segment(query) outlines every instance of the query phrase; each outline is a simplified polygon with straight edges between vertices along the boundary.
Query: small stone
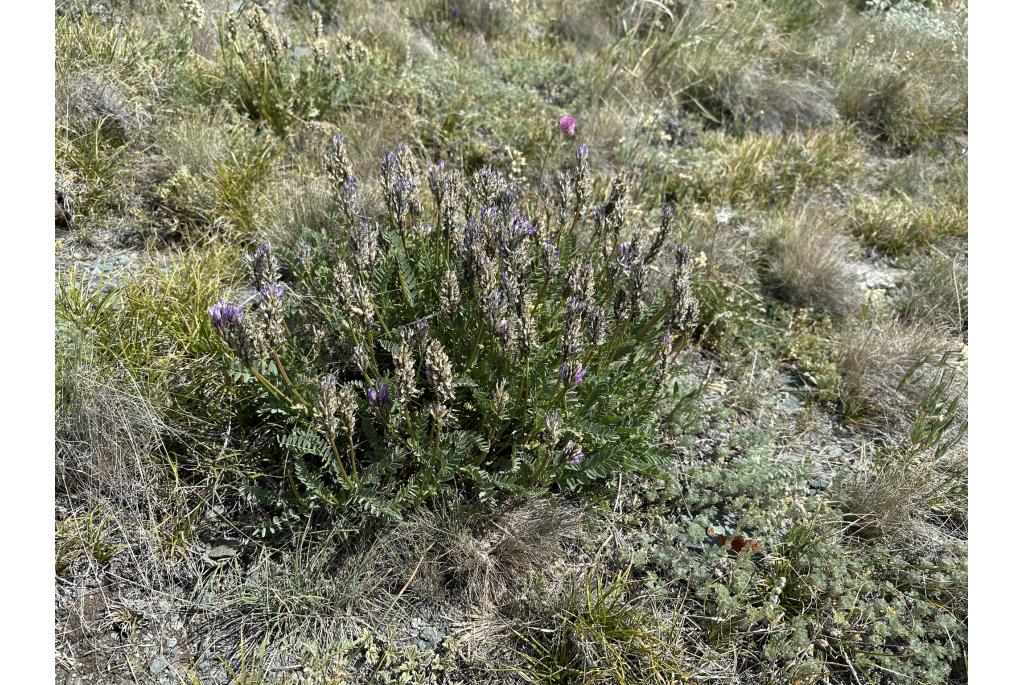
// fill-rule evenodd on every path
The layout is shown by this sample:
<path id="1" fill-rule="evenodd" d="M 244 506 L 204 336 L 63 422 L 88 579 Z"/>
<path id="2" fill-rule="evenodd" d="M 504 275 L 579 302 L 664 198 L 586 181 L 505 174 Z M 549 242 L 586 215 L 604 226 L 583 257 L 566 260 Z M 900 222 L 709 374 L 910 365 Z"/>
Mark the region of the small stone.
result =
<path id="1" fill-rule="evenodd" d="M 161 657 L 158 657 L 152 661 L 149 668 L 150 673 L 154 675 L 158 674 L 164 670 L 168 665 L 167 661 Z"/>
<path id="2" fill-rule="evenodd" d="M 178 640 L 174 637 L 169 637 L 165 642 L 165 648 L 172 649 L 177 646 Z"/>

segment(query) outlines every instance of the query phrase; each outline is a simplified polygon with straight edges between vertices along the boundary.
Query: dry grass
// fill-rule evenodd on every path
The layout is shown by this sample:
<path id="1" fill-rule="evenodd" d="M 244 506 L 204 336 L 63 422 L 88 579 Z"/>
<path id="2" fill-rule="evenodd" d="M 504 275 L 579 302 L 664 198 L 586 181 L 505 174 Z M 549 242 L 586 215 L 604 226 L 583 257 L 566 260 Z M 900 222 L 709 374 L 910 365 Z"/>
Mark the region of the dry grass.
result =
<path id="1" fill-rule="evenodd" d="M 928 256 L 915 266 L 896 303 L 901 315 L 909 320 L 935 325 L 947 330 L 954 335 L 961 335 L 966 339 L 968 331 L 968 274 L 966 253 L 948 254 L 937 252 Z"/>
<path id="2" fill-rule="evenodd" d="M 840 380 L 838 392 L 839 399 L 848 417 L 891 425 L 905 424 L 911 416 L 914 398 L 928 378 L 930 368 L 944 352 L 948 344 L 939 331 L 921 324 L 902 324 L 889 316 L 852 322 L 839 333 L 836 342 L 836 363 Z"/>
<path id="3" fill-rule="evenodd" d="M 762 238 L 765 285 L 780 298 L 798 307 L 810 307 L 835 316 L 846 316 L 858 305 L 860 296 L 850 258 L 854 246 L 844 233 L 842 223 L 824 206 L 811 204 L 805 206 L 798 211 L 773 220 L 765 230 Z"/>
<path id="4" fill-rule="evenodd" d="M 795 130 L 825 128 L 839 121 L 839 113 L 834 103 L 836 96 L 830 85 L 781 77 L 776 74 L 767 73 L 757 68 L 751 68 L 743 71 L 735 78 L 723 95 L 724 104 L 747 129 L 758 132 L 779 134 Z"/>
<path id="5" fill-rule="evenodd" d="M 873 459 L 863 459 L 856 469 L 839 483 L 844 509 L 853 521 L 858 534 L 869 537 L 885 537 L 902 540 L 924 537 L 941 541 L 946 534 L 966 540 L 967 526 L 967 447 L 964 441 L 968 422 L 966 357 L 948 353 L 936 362 L 927 381 L 921 384 L 915 404 L 913 418 L 904 436 Z"/>

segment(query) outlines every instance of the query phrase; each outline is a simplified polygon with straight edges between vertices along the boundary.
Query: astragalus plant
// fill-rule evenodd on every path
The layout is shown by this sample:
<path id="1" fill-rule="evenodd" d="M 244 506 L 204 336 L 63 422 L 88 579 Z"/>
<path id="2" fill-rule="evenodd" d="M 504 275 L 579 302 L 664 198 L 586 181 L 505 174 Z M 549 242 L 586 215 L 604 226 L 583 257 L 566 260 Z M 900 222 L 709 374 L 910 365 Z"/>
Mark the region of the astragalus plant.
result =
<path id="1" fill-rule="evenodd" d="M 658 426 L 686 400 L 671 381 L 680 349 L 687 343 L 696 305 L 690 291 L 690 250 L 672 240 L 674 212 L 667 208 L 648 224 L 627 218 L 628 191 L 620 178 L 596 190 L 584 144 L 551 192 L 522 190 L 491 167 L 468 176 L 442 163 L 422 166 L 406 145 L 382 157 L 377 183 L 355 178 L 344 141 L 335 135 L 324 156 L 324 170 L 339 198 L 337 225 L 329 232 L 306 236 L 280 257 L 264 244 L 246 258 L 253 293 L 247 305 L 221 301 L 210 307 L 211 323 L 223 342 L 231 375 L 251 402 L 238 418 L 248 435 L 252 494 L 275 509 L 277 523 L 310 510 L 356 516 L 400 516 L 403 510 L 431 499 L 489 509 L 505 497 L 527 497 L 548 491 L 579 491 L 620 471 L 651 469 L 659 461 Z M 377 192 L 379 215 L 361 216 Z"/>

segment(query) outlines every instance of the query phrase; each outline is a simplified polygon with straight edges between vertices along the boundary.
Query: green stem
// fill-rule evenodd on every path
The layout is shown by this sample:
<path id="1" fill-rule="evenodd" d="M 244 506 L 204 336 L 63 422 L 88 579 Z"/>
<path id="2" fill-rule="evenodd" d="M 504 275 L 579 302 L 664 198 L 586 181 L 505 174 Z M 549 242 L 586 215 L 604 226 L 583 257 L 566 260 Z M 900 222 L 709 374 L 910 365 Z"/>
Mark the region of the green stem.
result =
<path id="1" fill-rule="evenodd" d="M 267 390 L 283 403 L 288 404 L 289 401 L 286 395 L 282 392 L 267 378 L 253 367 L 249 365 L 248 369 Z"/>
<path id="2" fill-rule="evenodd" d="M 350 459 L 352 470 L 353 478 L 357 472 L 356 453 L 352 434 L 350 433 L 348 436 L 349 451 Z"/>
<path id="3" fill-rule="evenodd" d="M 342 458 L 338 449 L 333 435 L 328 434 L 330 446 L 340 472 L 345 480 L 349 482 L 349 478 L 344 466 Z"/>
<path id="4" fill-rule="evenodd" d="M 478 322 L 475 338 L 471 352 L 469 361 L 467 365 L 467 370 L 471 370 L 475 365 L 478 355 L 482 338 L 484 324 L 482 320 Z"/>

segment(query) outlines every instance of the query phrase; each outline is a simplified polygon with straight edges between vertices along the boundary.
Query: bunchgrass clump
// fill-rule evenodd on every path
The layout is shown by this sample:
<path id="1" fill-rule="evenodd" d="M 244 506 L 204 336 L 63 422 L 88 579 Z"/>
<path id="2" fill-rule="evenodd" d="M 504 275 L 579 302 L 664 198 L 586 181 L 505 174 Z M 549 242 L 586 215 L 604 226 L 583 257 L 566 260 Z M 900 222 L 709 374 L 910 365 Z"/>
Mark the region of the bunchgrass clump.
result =
<path id="1" fill-rule="evenodd" d="M 968 336 L 968 280 L 967 257 L 965 253 L 947 255 L 937 251 L 923 259 L 916 265 L 897 297 L 896 306 L 901 315 L 909 320 L 928 323 L 944 328 L 957 335 Z"/>
<path id="2" fill-rule="evenodd" d="M 935 204 L 915 202 L 905 196 L 887 194 L 877 197 L 865 196 L 856 200 L 852 205 L 852 227 L 855 234 L 865 244 L 876 248 L 888 256 L 903 256 L 929 248 L 940 247 L 954 239 L 967 238 L 967 205 L 940 197 Z"/>
<path id="3" fill-rule="evenodd" d="M 885 142 L 904 150 L 947 137 L 967 133 L 967 72 L 966 3 L 950 3 L 950 7 L 931 7 L 909 0 L 874 0 L 837 45 L 831 76 L 839 95 L 840 112 L 847 118 L 861 124 Z"/>
<path id="4" fill-rule="evenodd" d="M 929 371 L 947 349 L 943 337 L 932 328 L 921 324 L 901 324 L 893 318 L 882 316 L 864 321 L 852 322 L 836 335 L 833 356 L 839 377 L 838 399 L 848 417 L 893 424 L 907 421 L 912 412 L 914 393 L 920 390 L 921 381 L 926 381 Z"/>
<path id="5" fill-rule="evenodd" d="M 778 297 L 798 307 L 811 307 L 834 316 L 842 316 L 851 312 L 858 302 L 859 294 L 851 263 L 852 243 L 846 236 L 841 225 L 824 208 L 810 205 L 798 212 L 780 217 L 771 223 L 762 239 L 764 254 L 764 282 Z"/>
<path id="6" fill-rule="evenodd" d="M 719 131 L 701 136 L 702 147 L 692 153 L 692 166 L 686 170 L 682 193 L 695 194 L 699 200 L 715 205 L 726 204 L 736 207 L 767 207 L 783 205 L 800 193 L 831 192 L 838 188 L 853 189 L 862 175 L 863 151 L 851 131 L 843 127 L 818 132 L 778 134 L 768 133 L 736 138 Z"/>
<path id="7" fill-rule="evenodd" d="M 649 469 L 659 461 L 657 434 L 665 388 L 696 313 L 690 289 L 690 251 L 678 245 L 669 287 L 662 293 L 649 287 L 652 265 L 670 242 L 673 212 L 651 228 L 626 225 L 628 195 L 621 179 L 596 196 L 585 145 L 580 145 L 574 167 L 562 174 L 556 199 L 521 189 L 490 167 L 468 177 L 440 163 L 424 169 L 406 146 L 382 157 L 380 168 L 381 215 L 357 216 L 351 201 L 368 183 L 355 177 L 343 140 L 337 135 L 325 156 L 325 171 L 344 207 L 345 219 L 334 234 L 312 236 L 279 257 L 265 244 L 246 258 L 250 279 L 247 305 L 222 300 L 209 308 L 213 326 L 224 343 L 230 376 L 253 398 L 239 419 L 265 457 L 251 465 L 260 474 L 248 491 L 283 517 L 307 510 L 397 516 L 408 507 L 436 498 L 489 506 L 501 498 L 549 491 L 576 492 L 617 472 Z"/>

